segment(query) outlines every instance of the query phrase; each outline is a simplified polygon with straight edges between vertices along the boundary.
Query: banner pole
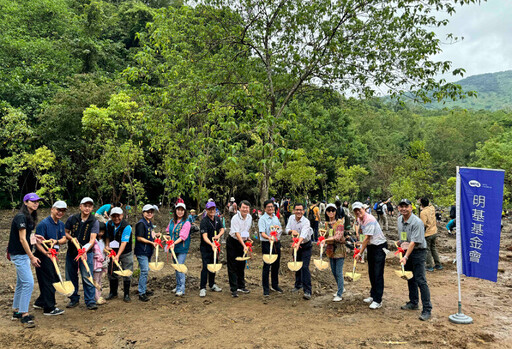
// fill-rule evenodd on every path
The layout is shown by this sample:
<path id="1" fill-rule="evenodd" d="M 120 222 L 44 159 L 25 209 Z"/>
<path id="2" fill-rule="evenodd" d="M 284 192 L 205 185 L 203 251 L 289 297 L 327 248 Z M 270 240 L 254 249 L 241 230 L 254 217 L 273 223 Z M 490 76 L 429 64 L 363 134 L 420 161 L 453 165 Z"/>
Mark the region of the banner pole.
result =
<path id="1" fill-rule="evenodd" d="M 461 186 L 459 170 L 459 165 L 456 168 L 456 234 L 456 264 L 457 270 L 458 292 L 458 312 L 449 316 L 449 320 L 453 323 L 458 324 L 470 324 L 474 321 L 472 318 L 462 313 L 461 281 L 462 266 L 461 261 L 462 256 L 461 243 L 461 225 L 460 216 L 461 191 Z"/>

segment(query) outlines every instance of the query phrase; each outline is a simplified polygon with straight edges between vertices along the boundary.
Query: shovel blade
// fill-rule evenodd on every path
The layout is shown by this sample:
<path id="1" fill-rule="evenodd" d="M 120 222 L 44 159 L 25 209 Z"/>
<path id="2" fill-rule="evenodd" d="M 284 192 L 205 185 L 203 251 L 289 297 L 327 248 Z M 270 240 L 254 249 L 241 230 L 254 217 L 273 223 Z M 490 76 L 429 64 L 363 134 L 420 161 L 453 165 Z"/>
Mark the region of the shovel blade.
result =
<path id="1" fill-rule="evenodd" d="M 154 271 L 158 271 L 164 268 L 164 263 L 162 262 L 158 262 L 158 264 L 154 262 L 152 262 L 148 264 L 150 270 Z"/>
<path id="2" fill-rule="evenodd" d="M 171 264 L 172 267 L 177 271 L 181 273 L 186 273 L 188 272 L 188 268 L 183 264 Z"/>
<path id="3" fill-rule="evenodd" d="M 63 283 L 59 282 L 53 283 L 53 285 L 56 291 L 66 296 L 69 296 L 73 294 L 75 289 L 71 281 L 64 281 Z"/>
<path id="4" fill-rule="evenodd" d="M 277 255 L 264 254 L 263 257 L 263 261 L 268 264 L 273 264 L 277 259 Z"/>
<path id="5" fill-rule="evenodd" d="M 236 257 L 235 259 L 238 261 L 245 261 L 251 258 L 249 257 Z"/>
<path id="6" fill-rule="evenodd" d="M 315 267 L 320 270 L 324 270 L 328 268 L 329 267 L 329 263 L 320 259 L 315 259 L 314 262 Z"/>
<path id="7" fill-rule="evenodd" d="M 351 282 L 354 282 L 360 279 L 361 278 L 361 274 L 358 273 L 346 272 L 344 276 L 344 279 Z"/>
<path id="8" fill-rule="evenodd" d="M 125 277 L 129 277 L 134 273 L 130 270 L 125 270 L 121 271 L 114 271 L 114 273 L 120 276 Z"/>
<path id="9" fill-rule="evenodd" d="M 301 269 L 303 265 L 303 262 L 288 262 L 288 268 L 292 271 L 297 271 Z"/>
<path id="10" fill-rule="evenodd" d="M 407 280 L 412 279 L 413 275 L 411 271 L 409 271 L 395 270 L 396 275 L 403 279 Z"/>
<path id="11" fill-rule="evenodd" d="M 208 263 L 207 268 L 210 272 L 215 273 L 221 269 L 222 265 L 223 264 L 209 264 Z"/>

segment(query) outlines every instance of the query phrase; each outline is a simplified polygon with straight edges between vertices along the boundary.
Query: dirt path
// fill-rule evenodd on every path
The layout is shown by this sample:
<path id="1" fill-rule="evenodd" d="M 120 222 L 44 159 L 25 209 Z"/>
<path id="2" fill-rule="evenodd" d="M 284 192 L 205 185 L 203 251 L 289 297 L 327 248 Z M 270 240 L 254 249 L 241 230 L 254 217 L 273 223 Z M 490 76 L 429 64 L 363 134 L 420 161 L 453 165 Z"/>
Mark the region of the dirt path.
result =
<path id="1" fill-rule="evenodd" d="M 272 293 L 268 299 L 263 298 L 260 284 L 262 263 L 260 250 L 256 249 L 247 271 L 248 288 L 253 292 L 233 300 L 230 295 L 225 264 L 218 275 L 218 283 L 224 290 L 220 293 L 208 292 L 206 299 L 198 297 L 200 258 L 196 236 L 186 263 L 189 268 L 186 296 L 178 299 L 170 291 L 174 286 L 174 274 L 168 264 L 160 273 L 150 272 L 149 288 L 155 290 L 155 295 L 149 303 L 138 302 L 136 295 L 136 279 L 132 288 L 132 304 L 126 304 L 120 299 L 114 300 L 94 311 L 87 311 L 83 303 L 76 309 L 66 309 L 64 316 L 46 317 L 39 311 L 33 311 L 38 326 L 34 329 L 23 329 L 18 322 L 10 320 L 15 274 L 14 267 L 3 256 L 0 260 L 0 310 L 0 347 L 65 348 L 75 347 L 138 348 L 185 347 L 286 348 L 290 347 L 307 348 L 386 348 L 391 347 L 416 348 L 512 348 L 512 253 L 506 251 L 506 247 L 512 245 L 511 225 L 506 224 L 502 237 L 502 251 L 500 255 L 500 271 L 497 283 L 463 277 L 463 311 L 474 318 L 473 325 L 453 325 L 448 320 L 448 316 L 457 311 L 457 289 L 455 265 L 451 264 L 455 253 L 455 239 L 443 232 L 438 239 L 445 269 L 427 274 L 433 305 L 433 318 L 427 322 L 418 321 L 419 311 L 403 311 L 398 308 L 408 299 L 406 282 L 396 277 L 393 270 L 398 268 L 398 258 L 388 258 L 385 274 L 384 306 L 372 312 L 361 300 L 369 294 L 369 283 L 365 264 L 358 264 L 358 272 L 364 274 L 359 282 L 345 284 L 346 292 L 341 303 L 331 302 L 336 285 L 329 269 L 321 272 L 312 267 L 313 297 L 310 301 L 304 301 L 300 295 L 289 292 L 293 286 L 293 273 L 286 268 L 286 262 L 292 259 L 288 252 L 281 263 L 280 282 L 285 294 Z M 5 251 L 12 212 L 4 211 L 0 213 L 1 248 Z M 57 294 L 57 302 L 63 309 L 67 301 L 65 297 Z M 36 284 L 32 301 L 40 294 Z M 104 280 L 104 293 L 108 293 L 108 282 Z M 352 259 L 347 259 L 345 269 L 349 269 Z M 394 237 L 397 232 L 389 231 L 388 238 Z M 287 246 L 289 237 L 285 237 L 282 245 Z"/>

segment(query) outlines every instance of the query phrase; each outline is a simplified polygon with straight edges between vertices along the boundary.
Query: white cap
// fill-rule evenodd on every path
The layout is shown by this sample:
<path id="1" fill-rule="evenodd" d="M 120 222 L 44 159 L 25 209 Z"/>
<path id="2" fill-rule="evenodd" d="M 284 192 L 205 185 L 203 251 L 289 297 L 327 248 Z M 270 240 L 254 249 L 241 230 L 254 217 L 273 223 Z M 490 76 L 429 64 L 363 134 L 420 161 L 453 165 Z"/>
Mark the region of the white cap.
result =
<path id="1" fill-rule="evenodd" d="M 331 208 L 337 209 L 335 205 L 336 204 L 329 203 L 326 207 L 326 211 L 327 209 L 333 207 Z"/>
<path id="2" fill-rule="evenodd" d="M 352 210 L 359 209 L 364 209 L 364 205 L 361 202 L 357 201 L 358 202 L 354 202 L 352 205 Z"/>
<path id="3" fill-rule="evenodd" d="M 153 208 L 154 210 L 159 212 L 159 209 L 157 205 L 153 205 Z"/>
<path id="4" fill-rule="evenodd" d="M 110 212 L 110 216 L 111 216 L 115 214 L 123 215 L 121 214 L 123 214 L 123 210 L 119 207 L 114 207 Z"/>
<path id="5" fill-rule="evenodd" d="M 60 201 L 56 201 L 53 205 L 52 208 L 63 209 L 67 209 L 67 205 L 64 201 L 58 200 Z"/>
<path id="6" fill-rule="evenodd" d="M 208 201 L 209 202 L 213 202 L 214 201 L 213 198 L 209 198 Z"/>
<path id="7" fill-rule="evenodd" d="M 181 207 L 185 210 L 186 210 L 186 206 L 185 204 L 180 202 L 181 203 L 176 204 L 175 208 L 177 209 L 177 208 Z"/>
<path id="8" fill-rule="evenodd" d="M 155 210 L 155 205 L 147 204 L 143 206 L 142 212 L 145 212 L 151 210 Z"/>
<path id="9" fill-rule="evenodd" d="M 88 197 L 84 197 L 81 201 L 80 204 L 90 203 L 94 204 L 94 202 L 92 198 Z"/>
<path id="10" fill-rule="evenodd" d="M 235 200 L 234 196 L 233 198 L 232 196 L 230 199 L 231 202 L 234 202 Z"/>

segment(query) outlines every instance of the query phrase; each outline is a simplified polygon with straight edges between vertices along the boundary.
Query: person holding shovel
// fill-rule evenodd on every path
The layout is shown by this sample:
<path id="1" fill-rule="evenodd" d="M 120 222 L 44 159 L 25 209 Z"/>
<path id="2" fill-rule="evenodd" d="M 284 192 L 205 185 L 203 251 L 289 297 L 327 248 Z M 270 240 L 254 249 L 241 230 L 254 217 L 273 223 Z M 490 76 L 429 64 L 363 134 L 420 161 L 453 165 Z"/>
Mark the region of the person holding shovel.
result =
<path id="1" fill-rule="evenodd" d="M 235 259 L 238 257 L 243 257 L 247 252 L 249 248 L 246 244 L 246 241 L 251 241 L 249 233 L 252 225 L 252 218 L 250 214 L 250 203 L 245 200 L 241 201 L 239 210 L 233 217 L 231 221 L 231 226 L 229 234 L 226 244 L 228 274 L 231 293 L 234 298 L 238 297 L 238 293 L 242 293 L 246 294 L 251 292 L 245 287 L 245 273 L 246 261 L 239 261 Z"/>
<path id="2" fill-rule="evenodd" d="M 374 216 L 369 214 L 364 209 L 362 202 L 356 202 L 352 204 L 353 212 L 357 219 L 361 232 L 365 237 L 363 241 L 359 252 L 355 256 L 356 259 L 361 259 L 364 251 L 367 250 L 368 268 L 368 272 L 371 286 L 370 297 L 364 299 L 364 302 L 370 304 L 370 309 L 379 309 L 382 305 L 382 299 L 384 287 L 384 271 L 387 245 L 387 241 L 381 228 Z"/>
<path id="3" fill-rule="evenodd" d="M 263 293 L 265 297 L 269 295 L 270 289 L 279 293 L 283 293 L 283 290 L 279 286 L 279 278 L 278 280 L 281 252 L 281 246 L 280 239 L 282 232 L 282 228 L 279 220 L 274 213 L 275 211 L 274 200 L 266 200 L 263 205 L 265 212 L 258 221 L 258 229 L 260 233 L 260 239 L 262 246 L 262 254 L 270 254 L 270 239 L 274 239 L 272 254 L 277 255 L 276 261 L 271 264 L 264 263 L 262 273 L 262 279 Z M 271 276 L 271 280 L 272 288 L 269 287 L 269 273 Z"/>
<path id="4" fill-rule="evenodd" d="M 116 298 L 118 294 L 119 275 L 113 272 L 114 264 L 120 264 L 124 271 L 129 271 L 133 272 L 133 261 L 132 238 L 132 228 L 124 218 L 123 210 L 119 207 L 114 207 L 109 214 L 111 219 L 107 224 L 107 236 L 106 243 L 107 249 L 110 253 L 111 262 L 109 265 L 108 273 L 110 286 L 110 292 L 106 299 L 107 300 Z M 131 302 L 129 294 L 131 279 L 131 272 L 129 276 L 123 276 L 123 287 L 124 295 L 123 300 L 126 302 Z"/>
<path id="5" fill-rule="evenodd" d="M 295 272 L 295 285 L 291 292 L 297 292 L 301 289 L 303 289 L 303 298 L 307 300 L 311 299 L 312 290 L 311 275 L 309 267 L 312 251 L 312 242 L 311 240 L 313 232 L 308 219 L 304 215 L 304 206 L 301 202 L 294 205 L 294 215 L 291 216 L 286 227 L 286 233 L 297 239 L 292 245 L 292 250 L 297 248 L 297 261 L 302 261 L 303 263 L 302 268 Z"/>
<path id="6" fill-rule="evenodd" d="M 36 250 L 34 254 L 40 261 L 40 268 L 36 268 L 36 274 L 40 290 L 40 294 L 34 303 L 34 308 L 38 308 L 43 309 L 44 315 L 52 316 L 53 315 L 61 315 L 65 311 L 56 307 L 55 294 L 55 290 L 53 283 L 59 280 L 58 276 L 51 258 L 51 253 L 38 241 L 36 245 Z M 59 245 L 64 244 L 67 240 L 65 234 L 65 228 L 64 224 L 61 220 L 67 209 L 67 204 L 63 201 L 56 201 L 52 206 L 50 215 L 40 222 L 36 228 L 36 234 L 44 240 L 51 240 L 54 245 L 52 247 L 57 253 L 59 250 Z"/>
<path id="7" fill-rule="evenodd" d="M 206 205 L 206 216 L 201 220 L 200 227 L 201 240 L 200 245 L 200 249 L 202 260 L 202 268 L 200 278 L 200 290 L 199 297 L 206 297 L 206 288 L 207 280 L 211 290 L 215 292 L 220 292 L 223 290 L 215 284 L 215 273 L 210 272 L 208 269 L 208 264 L 214 263 L 214 249 L 219 249 L 220 247 L 219 242 L 220 238 L 224 233 L 224 228 L 220 217 L 216 213 L 216 205 L 214 201 L 209 201 Z"/>
<path id="8" fill-rule="evenodd" d="M 166 230 L 169 234 L 171 243 L 167 248 L 173 248 L 177 259 L 176 264 L 184 264 L 189 250 L 190 242 L 190 237 L 191 223 L 188 219 L 188 215 L 185 203 L 181 202 L 176 204 L 172 219 L 170 221 Z M 183 296 L 185 293 L 185 288 L 186 274 L 177 270 L 175 271 L 176 281 L 175 295 L 179 297 Z"/>
<path id="9" fill-rule="evenodd" d="M 405 253 L 400 261 L 406 271 L 412 271 L 413 277 L 408 280 L 409 297 L 409 301 L 400 308 L 406 310 L 414 310 L 418 309 L 419 298 L 418 295 L 418 287 L 420 291 L 423 309 L 419 319 L 423 321 L 430 319 L 431 315 L 432 305 L 430 299 L 430 293 L 425 274 L 425 265 L 427 245 L 425 238 L 424 224 L 416 215 L 412 213 L 412 203 L 407 199 L 402 199 L 398 205 L 398 209 L 401 215 L 397 220 L 399 239 L 397 243 L 399 250 Z"/>
<path id="10" fill-rule="evenodd" d="M 33 291 L 34 283 L 32 272 L 30 266 L 40 267 L 40 260 L 32 252 L 32 246 L 35 242 L 35 238 L 31 235 L 37 221 L 37 211 L 40 199 L 36 193 L 29 193 L 24 196 L 22 205 L 19 212 L 13 219 L 11 226 L 7 251 L 8 257 L 16 267 L 16 271 L 17 279 L 13 302 L 13 313 L 12 320 L 19 320 L 24 327 L 29 328 L 35 327 L 33 316 L 29 315 L 28 310 L 31 297 Z"/>
<path id="11" fill-rule="evenodd" d="M 160 237 L 160 234 L 154 234 L 153 230 L 154 230 L 153 220 L 155 209 L 154 205 L 149 204 L 143 205 L 142 214 L 143 216 L 135 226 L 135 236 L 136 236 L 134 252 L 137 258 L 139 264 L 140 272 L 138 287 L 139 296 L 139 300 L 145 302 L 149 301 L 153 292 L 147 290 L 147 283 L 149 267 L 149 262 L 156 246 L 154 239 Z"/>
<path id="12" fill-rule="evenodd" d="M 97 310 L 97 305 L 95 301 L 95 287 L 91 280 L 93 275 L 88 272 L 84 265 L 80 260 L 80 258 L 87 264 L 91 273 L 94 268 L 94 257 L 93 248 L 99 229 L 99 222 L 91 213 L 93 209 L 94 202 L 90 197 L 86 197 L 81 200 L 79 208 L 80 212 L 68 218 L 65 225 L 65 231 L 68 242 L 68 249 L 66 257 L 66 266 L 65 268 L 66 280 L 71 281 L 75 289 L 74 293 L 69 297 L 70 301 L 66 307 L 71 308 L 78 306 L 80 297 L 78 294 L 78 270 L 80 270 L 84 292 L 84 298 L 88 310 Z M 82 247 L 79 252 L 72 240 L 74 237 Z"/>
<path id="13" fill-rule="evenodd" d="M 330 261 L 331 270 L 337 284 L 337 291 L 334 295 L 333 302 L 340 302 L 342 299 L 342 295 L 344 291 L 344 284 L 343 267 L 346 254 L 346 250 L 344 232 L 344 219 L 336 219 L 337 209 L 334 204 L 331 203 L 326 206 L 326 216 L 325 228 L 327 231 L 325 242 L 326 246 L 325 252 Z"/>

